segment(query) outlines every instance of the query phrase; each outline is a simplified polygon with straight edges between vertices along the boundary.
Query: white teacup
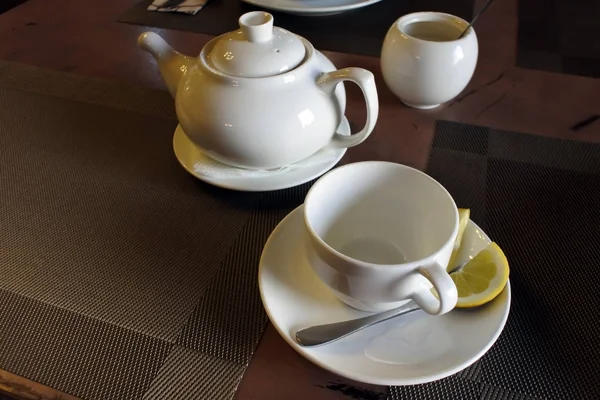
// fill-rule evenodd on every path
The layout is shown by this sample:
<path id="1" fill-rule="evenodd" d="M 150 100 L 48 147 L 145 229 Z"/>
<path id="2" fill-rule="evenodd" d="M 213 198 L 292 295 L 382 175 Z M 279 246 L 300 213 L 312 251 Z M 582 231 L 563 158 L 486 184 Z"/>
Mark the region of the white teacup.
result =
<path id="1" fill-rule="evenodd" d="M 381 311 L 395 308 L 412 299 L 427 313 L 440 315 L 454 309 L 457 299 L 457 290 L 446 269 L 458 231 L 458 211 L 455 202 L 445 188 L 425 173 L 403 165 L 386 162 L 361 162 L 346 165 L 333 170 L 323 176 L 315 183 L 306 196 L 303 210 L 307 237 L 306 246 L 308 261 L 319 278 L 344 302 L 350 306 L 365 311 Z M 438 296 L 431 292 L 432 285 Z"/>
<path id="2" fill-rule="evenodd" d="M 381 55 L 381 68 L 385 83 L 396 96 L 405 104 L 412 107 L 424 109 L 434 108 L 453 99 L 463 91 L 473 76 L 478 57 L 478 39 L 472 27 L 462 38 L 457 39 L 468 25 L 467 21 L 452 15 L 438 12 L 418 12 L 400 17 L 389 29 L 383 43 Z"/>

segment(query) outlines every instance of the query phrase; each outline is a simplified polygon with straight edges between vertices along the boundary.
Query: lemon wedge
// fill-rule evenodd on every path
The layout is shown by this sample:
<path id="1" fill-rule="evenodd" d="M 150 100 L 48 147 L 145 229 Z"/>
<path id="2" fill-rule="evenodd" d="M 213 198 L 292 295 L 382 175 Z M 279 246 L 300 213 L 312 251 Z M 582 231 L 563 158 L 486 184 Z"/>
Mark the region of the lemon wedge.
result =
<path id="1" fill-rule="evenodd" d="M 458 208 L 459 220 L 459 224 L 458 233 L 455 241 L 453 250 L 451 254 L 450 260 L 447 267 L 447 271 L 449 272 L 458 266 L 456 264 L 458 254 L 461 246 L 463 236 L 470 218 L 470 209 Z"/>
<path id="2" fill-rule="evenodd" d="M 495 242 L 492 242 L 472 259 L 468 262 L 460 269 L 450 274 L 457 288 L 458 294 L 457 308 L 469 308 L 482 305 L 491 301 L 501 293 L 508 281 L 509 275 L 509 267 L 508 262 L 503 252 Z"/>

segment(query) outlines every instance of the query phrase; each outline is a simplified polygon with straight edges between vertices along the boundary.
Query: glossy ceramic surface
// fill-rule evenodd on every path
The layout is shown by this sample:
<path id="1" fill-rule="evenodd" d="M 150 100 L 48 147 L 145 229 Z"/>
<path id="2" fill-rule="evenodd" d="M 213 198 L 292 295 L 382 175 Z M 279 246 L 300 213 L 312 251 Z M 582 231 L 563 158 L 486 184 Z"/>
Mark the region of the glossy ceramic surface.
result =
<path id="1" fill-rule="evenodd" d="M 202 152 L 185 134 L 179 125 L 175 132 L 173 140 L 173 148 L 178 161 L 188 172 L 203 182 L 219 187 L 232 190 L 252 192 L 278 190 L 293 187 L 310 181 L 327 172 L 339 162 L 348 149 L 343 148 L 327 150 L 328 154 L 325 154 L 321 151 L 297 164 L 274 171 L 237 171 L 237 168 L 224 165 L 218 166 L 219 170 L 209 175 L 199 173 L 199 169 L 209 165 L 214 168 L 215 161 Z M 350 135 L 350 128 L 348 120 L 344 117 L 338 131 L 343 135 Z"/>
<path id="2" fill-rule="evenodd" d="M 448 14 L 433 12 L 419 12 L 400 17 L 389 29 L 384 40 L 381 55 L 381 68 L 385 83 L 402 102 L 412 107 L 426 109 L 436 107 L 451 100 L 460 94 L 472 78 L 478 60 L 478 43 L 475 31 L 471 28 L 463 38 L 456 40 L 468 25 L 466 21 Z"/>
<path id="3" fill-rule="evenodd" d="M 309 239 L 306 244 L 307 259 L 314 271 L 339 299 L 351 306 L 364 311 L 381 311 L 395 308 L 412 299 L 427 313 L 439 315 L 451 311 L 457 303 L 457 290 L 446 269 L 458 230 L 458 211 L 454 200 L 444 187 L 426 174 L 416 169 L 397 163 L 370 161 L 344 165 L 324 175 L 312 187 L 305 198 L 304 221 Z M 432 286 L 436 290 L 440 300 L 431 293 Z"/>
<path id="4" fill-rule="evenodd" d="M 262 301 L 271 321 L 284 340 L 297 352 L 315 364 L 341 376 L 361 382 L 383 385 L 410 385 L 430 382 L 455 374 L 478 360 L 497 340 L 506 322 L 509 313 L 511 294 L 510 285 L 491 303 L 473 310 L 454 310 L 441 316 L 433 316 L 419 311 L 385 322 L 342 339 L 334 343 L 314 348 L 303 348 L 294 341 L 295 330 L 309 326 L 346 320 L 367 315 L 341 303 L 314 273 L 308 264 L 302 244 L 306 239 L 303 223 L 302 205 L 287 216 L 273 232 L 266 244 L 261 257 L 258 279 Z M 464 262 L 486 247 L 490 240 L 482 230 L 471 221 L 467 227 L 459 261 Z"/>
<path id="5" fill-rule="evenodd" d="M 295 68 L 302 63 L 306 55 L 306 49 L 302 41 L 294 34 L 284 29 L 273 26 L 273 18 L 271 14 L 260 12 L 250 12 L 240 16 L 240 29 L 223 35 L 214 44 L 206 59 L 210 66 L 222 73 L 232 76 L 256 78 L 277 75 Z"/>
<path id="6" fill-rule="evenodd" d="M 379 2 L 382 0 L 291 0 L 241 0 L 247 3 L 252 4 L 267 9 L 293 14 L 307 16 L 324 16 L 336 14 L 368 6 Z"/>
<path id="7" fill-rule="evenodd" d="M 327 58 L 304 39 L 278 28 L 274 30 L 272 17 L 269 13 L 253 12 L 240 16 L 241 30 L 212 39 L 202 50 L 198 58 L 185 57 L 171 49 L 162 38 L 151 32 L 141 34 L 138 44 L 154 56 L 175 101 L 179 123 L 192 142 L 208 155 L 222 163 L 246 169 L 271 169 L 293 164 L 310 156 L 324 148 L 348 148 L 362 143 L 372 132 L 378 116 L 378 98 L 373 73 L 361 68 L 346 68 L 338 70 Z M 352 81 L 362 88 L 367 105 L 366 124 L 362 130 L 348 137 L 335 131 L 342 121 L 346 104 L 344 81 Z M 301 53 L 303 61 L 296 66 Z"/>

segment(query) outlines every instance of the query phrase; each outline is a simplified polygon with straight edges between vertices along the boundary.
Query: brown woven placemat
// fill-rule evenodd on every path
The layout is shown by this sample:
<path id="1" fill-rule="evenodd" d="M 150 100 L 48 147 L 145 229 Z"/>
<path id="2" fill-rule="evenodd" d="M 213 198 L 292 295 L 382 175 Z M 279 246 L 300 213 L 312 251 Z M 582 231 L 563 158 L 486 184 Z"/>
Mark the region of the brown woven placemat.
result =
<path id="1" fill-rule="evenodd" d="M 232 398 L 266 322 L 255 281 L 260 251 L 270 232 L 287 213 L 301 203 L 310 184 L 283 191 L 263 193 L 230 192 L 201 184 L 180 167 L 172 152 L 172 135 L 176 125 L 173 102 L 167 93 L 0 62 L 0 368 L 86 399 Z M 390 388 L 390 399 L 596 399 L 600 389 L 595 373 L 600 357 L 596 294 L 600 231 L 600 146 L 494 130 L 441 121 L 437 126 L 428 171 L 451 191 L 459 206 L 472 208 L 472 217 L 504 248 L 510 261 L 513 303 L 508 323 L 499 340 L 477 364 L 454 376 L 428 385 Z"/>
<path id="2" fill-rule="evenodd" d="M 0 63 L 0 368 L 85 399 L 161 399 L 182 398 L 231 399 L 267 321 L 260 301 L 256 280 L 259 255 L 270 232 L 288 212 L 302 202 L 307 187 L 267 193 L 238 193 L 210 187 L 193 178 L 177 163 L 171 145 L 176 124 L 173 101 L 167 93 L 126 86 L 9 63 Z"/>
<path id="3" fill-rule="evenodd" d="M 564 400 L 599 399 L 598 364 L 600 360 L 600 320 L 598 316 L 598 270 L 600 260 L 600 145 L 507 132 L 450 122 L 438 122 L 427 172 L 449 189 L 459 207 L 471 208 L 472 217 L 505 252 L 511 266 L 512 305 L 508 321 L 498 341 L 476 364 L 456 375 L 430 384 L 391 388 L 389 399 L 529 400 L 533 399 Z"/>
<path id="4" fill-rule="evenodd" d="M 379 56 L 385 35 L 395 20 L 401 16 L 415 11 L 440 11 L 456 15 L 467 20 L 472 16 L 474 0 L 384 0 L 378 3 L 352 11 L 336 15 L 315 17 L 300 16 L 271 11 L 275 19 L 275 25 L 289 30 L 307 39 L 318 49 L 374 56 Z M 215 35 L 219 35 L 239 28 L 238 19 L 243 13 L 260 9 L 239 0 L 212 0 L 194 16 L 184 14 L 149 11 L 146 9 L 153 0 L 144 0 L 125 12 L 119 17 L 119 21 L 141 25 Z"/>
<path id="5" fill-rule="evenodd" d="M 0 14 L 1 14 L 8 11 L 17 6 L 20 5 L 26 1 L 27 0 L 3 0 L 0 4 Z"/>
<path id="6" fill-rule="evenodd" d="M 520 67 L 596 78 L 600 78 L 600 41 L 596 39 L 600 37 L 600 3 L 596 0 L 519 0 L 518 9 L 519 24 L 518 35 L 518 50 L 517 63 Z"/>

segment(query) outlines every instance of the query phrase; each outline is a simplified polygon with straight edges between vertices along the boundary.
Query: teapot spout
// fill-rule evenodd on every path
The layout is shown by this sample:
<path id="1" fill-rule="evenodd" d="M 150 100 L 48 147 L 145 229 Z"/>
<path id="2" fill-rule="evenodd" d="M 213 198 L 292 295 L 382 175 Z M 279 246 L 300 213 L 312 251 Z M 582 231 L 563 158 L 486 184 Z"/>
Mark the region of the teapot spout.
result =
<path id="1" fill-rule="evenodd" d="M 138 46 L 142 49 L 148 52 L 155 58 L 162 76 L 171 95 L 175 98 L 178 85 L 182 78 L 187 72 L 195 60 L 174 50 L 157 34 L 153 32 L 143 32 L 138 39 Z"/>

